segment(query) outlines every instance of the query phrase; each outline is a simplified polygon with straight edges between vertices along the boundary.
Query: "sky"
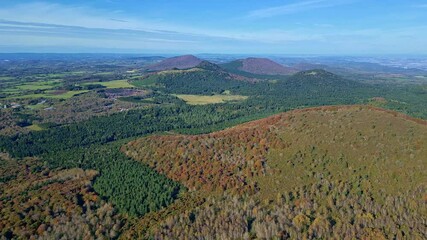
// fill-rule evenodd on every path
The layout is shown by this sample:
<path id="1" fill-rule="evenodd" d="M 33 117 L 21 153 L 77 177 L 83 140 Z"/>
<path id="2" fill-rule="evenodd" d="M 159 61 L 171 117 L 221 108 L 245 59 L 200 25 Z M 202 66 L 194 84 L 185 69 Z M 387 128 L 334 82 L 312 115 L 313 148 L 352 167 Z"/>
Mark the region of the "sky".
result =
<path id="1" fill-rule="evenodd" d="M 207 53 L 230 54 L 271 54 L 286 55 L 307 54 L 330 55 L 383 55 L 394 54 L 423 55 L 427 54 L 427 0 L 296 0 L 146 0 L 64 0 L 50 1 L 0 0 L 0 52 L 38 52 L 79 53 L 84 52 L 158 54 L 188 54 Z"/>

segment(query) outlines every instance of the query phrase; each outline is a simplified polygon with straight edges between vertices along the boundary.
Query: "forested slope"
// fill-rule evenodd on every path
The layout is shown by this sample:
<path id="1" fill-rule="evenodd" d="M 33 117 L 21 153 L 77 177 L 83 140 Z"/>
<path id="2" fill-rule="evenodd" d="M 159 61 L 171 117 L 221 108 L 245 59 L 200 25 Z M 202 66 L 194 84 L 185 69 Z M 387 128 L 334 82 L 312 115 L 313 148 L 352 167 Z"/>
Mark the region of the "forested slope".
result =
<path id="1" fill-rule="evenodd" d="M 99 173 L 93 170 L 85 170 L 78 168 L 63 170 L 52 170 L 46 167 L 39 161 L 35 159 L 16 160 L 10 159 L 7 155 L 1 154 L 0 159 L 0 212 L 0 238 L 5 239 L 77 239 L 108 238 L 113 239 L 118 237 L 125 222 L 112 205 L 104 200 L 93 190 L 92 181 Z"/>
<path id="2" fill-rule="evenodd" d="M 427 125 L 425 121 L 411 118 L 400 114 L 366 106 L 338 106 L 297 110 L 241 125 L 222 131 L 204 135 L 192 136 L 152 136 L 131 142 L 122 148 L 127 155 L 148 164 L 157 171 L 183 184 L 191 190 L 206 192 L 223 192 L 231 196 L 237 194 L 242 197 L 227 197 L 223 200 L 213 199 L 209 204 L 168 220 L 159 229 L 158 236 L 176 238 L 193 235 L 202 236 L 216 235 L 242 237 L 249 236 L 260 237 L 287 236 L 293 238 L 323 238 L 351 236 L 361 238 L 365 236 L 369 239 L 382 238 L 388 239 L 400 236 L 425 237 L 426 226 L 421 223 L 425 213 L 425 191 L 427 176 L 424 171 L 427 167 Z M 221 225 L 225 220 L 229 224 Z"/>

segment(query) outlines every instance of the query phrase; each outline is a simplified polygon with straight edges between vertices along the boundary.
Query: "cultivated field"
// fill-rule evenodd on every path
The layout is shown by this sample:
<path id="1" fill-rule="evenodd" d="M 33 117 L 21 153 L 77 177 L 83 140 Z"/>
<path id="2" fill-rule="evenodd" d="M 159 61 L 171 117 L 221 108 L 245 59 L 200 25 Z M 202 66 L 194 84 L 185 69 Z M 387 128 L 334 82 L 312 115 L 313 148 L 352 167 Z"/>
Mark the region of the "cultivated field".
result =
<path id="1" fill-rule="evenodd" d="M 131 85 L 127 80 L 113 80 L 115 81 L 101 82 L 92 82 L 83 84 L 83 85 L 98 84 L 106 87 L 107 88 L 111 89 L 112 88 L 133 88 L 134 86 L 135 85 Z"/>

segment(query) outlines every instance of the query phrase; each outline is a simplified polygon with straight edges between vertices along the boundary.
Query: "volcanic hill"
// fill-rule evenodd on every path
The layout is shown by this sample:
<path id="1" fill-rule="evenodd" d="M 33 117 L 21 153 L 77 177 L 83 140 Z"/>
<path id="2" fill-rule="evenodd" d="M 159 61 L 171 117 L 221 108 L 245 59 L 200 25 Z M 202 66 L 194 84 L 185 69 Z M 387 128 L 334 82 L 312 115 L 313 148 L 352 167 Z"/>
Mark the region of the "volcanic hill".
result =
<path id="1" fill-rule="evenodd" d="M 202 62 L 203 60 L 200 59 L 192 55 L 185 55 L 181 56 L 178 56 L 170 58 L 165 59 L 158 63 L 152 65 L 148 67 L 149 70 L 154 71 L 158 71 L 176 69 L 185 69 L 192 68 L 196 66 Z"/>
<path id="2" fill-rule="evenodd" d="M 240 71 L 256 74 L 263 75 L 288 75 L 296 72 L 296 70 L 290 67 L 286 67 L 271 60 L 267 58 L 254 58 L 250 57 L 252 58 L 240 59 L 221 65 L 225 68 L 229 70 Z"/>

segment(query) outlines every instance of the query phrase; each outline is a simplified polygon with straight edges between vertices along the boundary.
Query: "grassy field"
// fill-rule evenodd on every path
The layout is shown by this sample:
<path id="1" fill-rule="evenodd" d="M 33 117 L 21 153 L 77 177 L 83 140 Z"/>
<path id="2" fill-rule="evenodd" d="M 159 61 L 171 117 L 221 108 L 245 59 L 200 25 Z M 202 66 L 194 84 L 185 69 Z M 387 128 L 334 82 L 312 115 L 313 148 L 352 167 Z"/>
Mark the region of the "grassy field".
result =
<path id="1" fill-rule="evenodd" d="M 132 84 L 137 87 L 146 87 L 155 85 L 157 82 L 158 76 L 156 75 L 152 75 L 140 80 L 138 80 L 132 81 Z"/>
<path id="2" fill-rule="evenodd" d="M 68 74 L 68 75 L 73 74 L 73 75 L 80 74 L 79 72 L 72 72 L 74 73 L 54 74 L 43 74 L 35 75 L 36 78 L 40 78 L 45 80 L 41 80 L 30 82 L 21 82 L 19 81 L 15 83 L 7 85 L 8 86 L 0 89 L 0 93 L 7 94 L 4 99 L 9 99 L 13 100 L 20 99 L 33 99 L 40 98 L 63 99 L 68 99 L 76 95 L 88 92 L 91 90 L 74 90 L 70 91 L 62 90 L 55 90 L 55 88 L 59 87 L 63 84 L 62 80 L 56 78 Z M 130 84 L 127 80 L 113 80 L 115 81 L 101 82 L 95 82 L 85 83 L 81 85 L 98 84 L 110 89 L 113 88 L 133 88 L 134 86 Z M 39 109 L 45 106 L 36 105 L 29 108 L 35 109 Z M 7 77 L 2 77 L 2 79 L 6 80 L 10 79 Z M 35 92 L 37 91 L 43 91 L 41 92 Z M 52 79 L 53 76 L 55 79 Z"/>
<path id="3" fill-rule="evenodd" d="M 61 85 L 61 80 L 57 79 L 51 79 L 49 80 L 43 80 L 27 82 L 17 80 L 6 85 L 0 87 L 0 93 L 7 94 L 5 99 L 16 99 L 21 98 L 26 99 L 34 97 L 51 97 L 55 98 L 58 96 L 48 96 L 50 92 L 54 91 L 50 89 L 53 89 Z M 35 91 L 46 91 L 46 93 L 35 93 Z M 58 98 L 67 98 L 67 96 L 65 95 Z"/>
<path id="4" fill-rule="evenodd" d="M 52 79 L 57 78 L 55 79 L 60 79 L 66 76 L 81 75 L 88 73 L 84 71 L 73 71 L 71 72 L 56 73 L 42 74 L 34 74 L 33 76 L 37 78 L 48 79 Z"/>
<path id="5" fill-rule="evenodd" d="M 48 107 L 50 106 L 45 103 L 43 104 L 27 105 L 25 106 L 28 108 L 34 110 L 38 110 L 43 109 Z"/>
<path id="6" fill-rule="evenodd" d="M 4 76 L 0 76 L 0 81 L 8 81 L 14 79 L 14 77 Z"/>
<path id="7" fill-rule="evenodd" d="M 45 129 L 40 126 L 41 125 L 36 124 L 32 124 L 34 125 L 27 126 L 26 128 L 32 131 L 41 131 Z"/>
<path id="8" fill-rule="evenodd" d="M 114 80 L 116 81 L 101 82 L 97 82 L 85 83 L 84 85 L 94 84 L 98 84 L 106 87 L 107 88 L 131 88 L 135 86 L 133 85 L 132 85 L 126 80 Z"/>
<path id="9" fill-rule="evenodd" d="M 202 105 L 218 103 L 222 103 L 230 101 L 238 101 L 245 100 L 249 97 L 246 96 L 236 95 L 192 95 L 177 94 L 173 96 L 175 96 L 183 100 L 188 104 L 193 105 Z"/>
<path id="10" fill-rule="evenodd" d="M 23 98 L 21 99 L 36 98 L 48 98 L 63 99 L 67 99 L 79 94 L 88 92 L 90 90 L 78 90 L 76 91 L 70 91 L 58 94 L 56 94 L 52 91 L 47 93 L 35 94 L 30 94 L 18 96 L 9 97 L 12 99 Z"/>
<path id="11" fill-rule="evenodd" d="M 51 89 L 60 84 L 60 82 L 58 81 L 41 81 L 37 82 L 34 82 L 23 84 L 15 87 L 18 89 L 21 90 L 42 90 Z"/>
<path id="12" fill-rule="evenodd" d="M 8 93 L 13 94 L 22 92 L 22 90 L 10 88 L 8 88 L 0 90 L 1 93 Z"/>
<path id="13" fill-rule="evenodd" d="M 23 85 L 17 86 L 18 89 L 23 90 L 43 90 L 52 89 L 53 87 L 54 86 L 44 85 L 37 85 L 29 84 L 25 84 Z"/>
<path id="14" fill-rule="evenodd" d="M 113 73 L 113 72 L 100 72 L 93 75 L 103 76 L 108 75 L 114 74 Z"/>

